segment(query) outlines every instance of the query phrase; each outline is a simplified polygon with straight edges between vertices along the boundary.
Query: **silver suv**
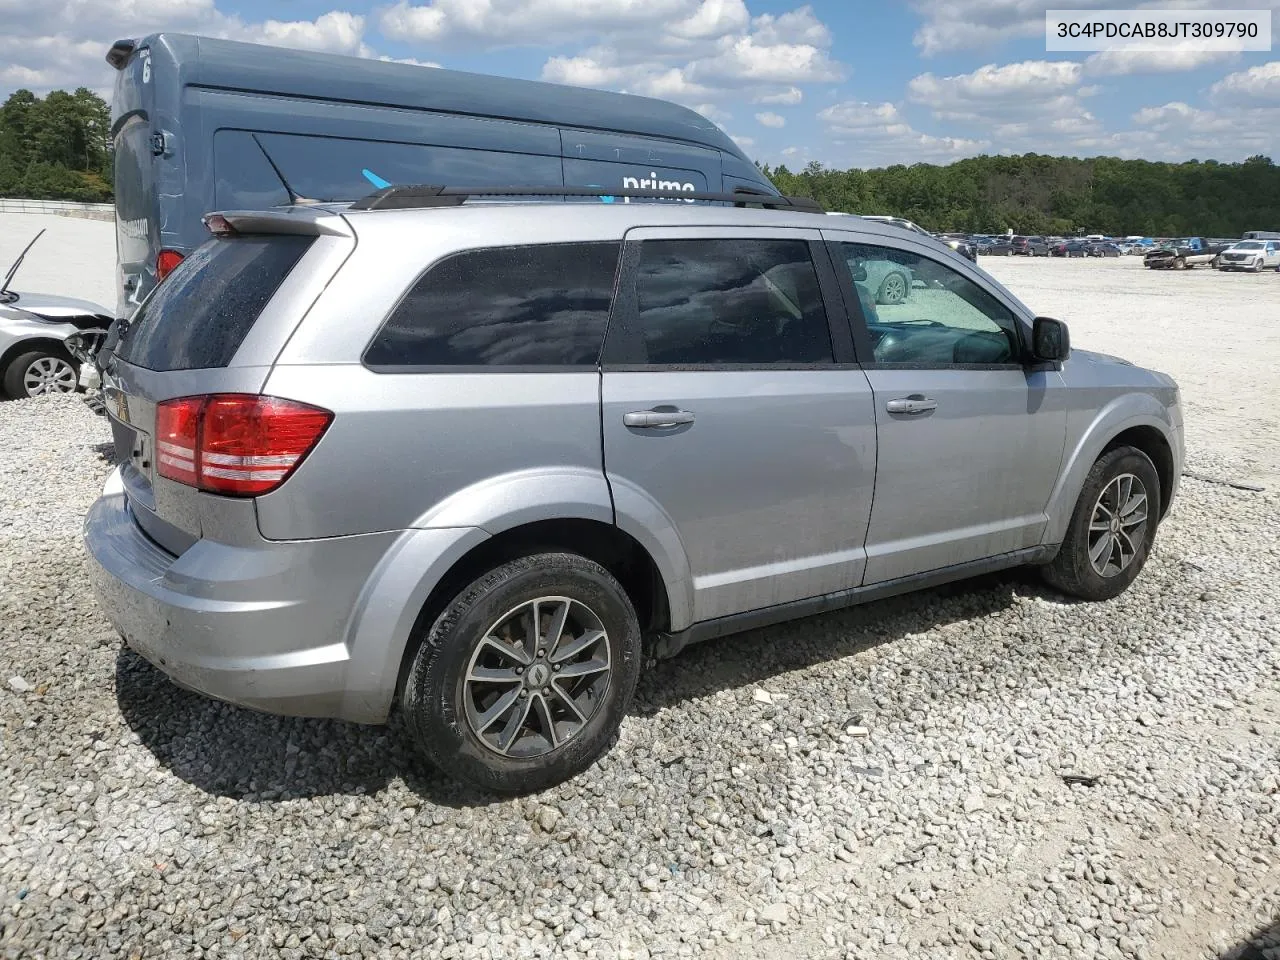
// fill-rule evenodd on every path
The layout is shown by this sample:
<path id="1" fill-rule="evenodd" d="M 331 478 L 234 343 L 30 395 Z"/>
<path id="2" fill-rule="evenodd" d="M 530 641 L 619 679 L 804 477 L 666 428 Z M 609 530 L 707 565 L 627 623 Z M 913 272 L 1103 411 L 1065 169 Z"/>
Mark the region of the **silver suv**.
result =
<path id="1" fill-rule="evenodd" d="M 761 200 L 759 209 L 694 203 L 435 202 L 392 187 L 370 203 L 210 216 L 213 238 L 180 265 L 135 314 L 105 365 L 104 394 L 120 463 L 84 523 L 99 603 L 131 647 L 182 685 L 240 705 L 288 714 L 382 723 L 396 707 L 437 766 L 493 790 L 534 790 L 577 774 L 605 752 L 628 709 L 647 641 L 659 657 L 701 640 L 1015 565 L 1036 563 L 1061 591 L 1098 601 L 1121 593 L 1141 571 L 1177 486 L 1184 451 L 1178 389 L 1170 378 L 1104 355 L 1070 350 L 1064 325 L 1035 315 L 990 276 L 934 239 L 852 217 L 832 218 Z M 912 281 L 900 303 L 878 303 L 873 279 L 898 266 Z"/>

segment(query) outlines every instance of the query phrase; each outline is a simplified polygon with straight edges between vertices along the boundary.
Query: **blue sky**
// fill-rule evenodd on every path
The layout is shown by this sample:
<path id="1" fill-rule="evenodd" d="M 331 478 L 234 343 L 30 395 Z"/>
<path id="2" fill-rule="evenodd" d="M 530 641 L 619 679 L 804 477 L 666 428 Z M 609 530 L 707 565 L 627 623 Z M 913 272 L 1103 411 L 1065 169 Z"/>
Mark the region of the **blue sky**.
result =
<path id="1" fill-rule="evenodd" d="M 0 0 L 0 97 L 23 86 L 39 91 L 85 85 L 107 93 L 112 74 L 101 57 L 113 39 L 171 30 L 662 96 L 692 106 L 716 121 L 756 160 L 798 168 L 813 160 L 836 167 L 944 161 L 980 153 L 1042 153 L 1234 161 L 1262 151 L 1280 162 L 1280 52 L 1225 54 L 1188 50 L 1171 53 L 1045 53 L 1043 12 L 1050 7 L 1118 7 L 1117 0 L 936 0 L 787 3 L 774 0 L 390 0 L 378 3 L 322 0 Z M 1206 0 L 1129 1 L 1125 6 L 1223 8 Z M 1269 9 L 1280 33 L 1280 0 L 1231 0 L 1230 7 Z"/>

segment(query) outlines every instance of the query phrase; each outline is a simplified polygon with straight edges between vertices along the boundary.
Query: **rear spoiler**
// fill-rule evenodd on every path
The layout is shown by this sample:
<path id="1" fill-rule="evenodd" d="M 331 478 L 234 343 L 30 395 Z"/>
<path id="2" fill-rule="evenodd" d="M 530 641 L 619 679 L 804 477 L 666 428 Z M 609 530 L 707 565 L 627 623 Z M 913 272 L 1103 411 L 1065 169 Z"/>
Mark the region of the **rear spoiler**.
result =
<path id="1" fill-rule="evenodd" d="M 301 207 L 267 211 L 223 211 L 208 213 L 201 220 L 214 236 L 233 236 L 239 234 L 283 234 L 313 236 L 327 235 L 331 236 L 352 237 L 353 233 L 345 218 L 339 214 L 329 210 Z"/>
<path id="2" fill-rule="evenodd" d="M 106 55 L 106 62 L 116 69 L 121 71 L 126 65 L 130 57 L 137 47 L 136 41 L 131 39 L 123 39 L 115 42 Z"/>

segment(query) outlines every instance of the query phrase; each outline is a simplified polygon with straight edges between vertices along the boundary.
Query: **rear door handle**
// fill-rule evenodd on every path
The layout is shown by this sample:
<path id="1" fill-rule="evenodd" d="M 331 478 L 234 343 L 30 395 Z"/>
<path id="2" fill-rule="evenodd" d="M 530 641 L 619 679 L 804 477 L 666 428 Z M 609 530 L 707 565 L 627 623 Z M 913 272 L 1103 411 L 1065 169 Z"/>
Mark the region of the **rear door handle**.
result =
<path id="1" fill-rule="evenodd" d="M 907 397 L 890 400 L 886 404 L 887 411 L 891 413 L 911 415 L 921 415 L 935 410 L 938 406 L 937 401 L 919 394 L 914 394 Z"/>
<path id="2" fill-rule="evenodd" d="M 695 418 L 692 412 L 676 409 L 672 410 L 657 410 L 635 411 L 624 414 L 623 421 L 626 426 L 638 428 L 660 428 L 677 426 L 693 423 Z"/>

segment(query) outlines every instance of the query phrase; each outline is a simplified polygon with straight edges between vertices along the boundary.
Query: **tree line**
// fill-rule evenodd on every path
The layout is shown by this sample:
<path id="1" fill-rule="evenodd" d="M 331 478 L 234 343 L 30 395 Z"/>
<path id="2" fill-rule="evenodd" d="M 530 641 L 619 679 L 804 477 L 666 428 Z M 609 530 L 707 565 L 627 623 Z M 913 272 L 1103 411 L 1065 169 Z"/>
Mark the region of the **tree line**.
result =
<path id="1" fill-rule="evenodd" d="M 1280 169 L 1267 156 L 1253 156 L 1240 163 L 1194 160 L 1172 163 L 1102 157 L 1087 159 L 1027 154 L 1018 156 L 978 156 L 942 166 L 927 164 L 897 165 L 875 169 L 832 170 L 814 162 L 798 173 L 784 167 L 761 167 L 783 194 L 816 198 L 827 210 L 863 214 L 886 214 L 905 217 L 930 230 L 987 233 L 1055 234 L 1098 233 L 1112 235 L 1237 237 L 1251 229 L 1280 231 Z"/>
<path id="2" fill-rule="evenodd" d="M 813 162 L 799 172 L 762 165 L 761 169 L 784 194 L 814 197 L 828 210 L 903 216 L 935 231 L 1042 234 L 1095 233 L 1156 236 L 1195 235 L 1234 237 L 1249 229 L 1280 230 L 1280 169 L 1267 156 L 1254 156 L 1238 164 L 1195 160 L 1171 163 L 1101 157 L 1089 159 L 1027 154 L 1019 156 L 977 156 L 942 166 L 930 164 L 893 165 L 886 168 L 834 170 Z M 83 86 L 73 93 L 57 90 L 42 98 L 25 89 L 12 93 L 0 107 L 0 197 L 105 201 L 112 200 L 110 109 L 103 99 Z"/>
<path id="3" fill-rule="evenodd" d="M 112 173 L 109 135 L 110 113 L 107 103 L 91 90 L 82 87 L 71 93 L 57 89 L 42 98 L 23 88 L 12 93 L 0 107 L 0 197 L 103 202 L 112 200 Z"/>

